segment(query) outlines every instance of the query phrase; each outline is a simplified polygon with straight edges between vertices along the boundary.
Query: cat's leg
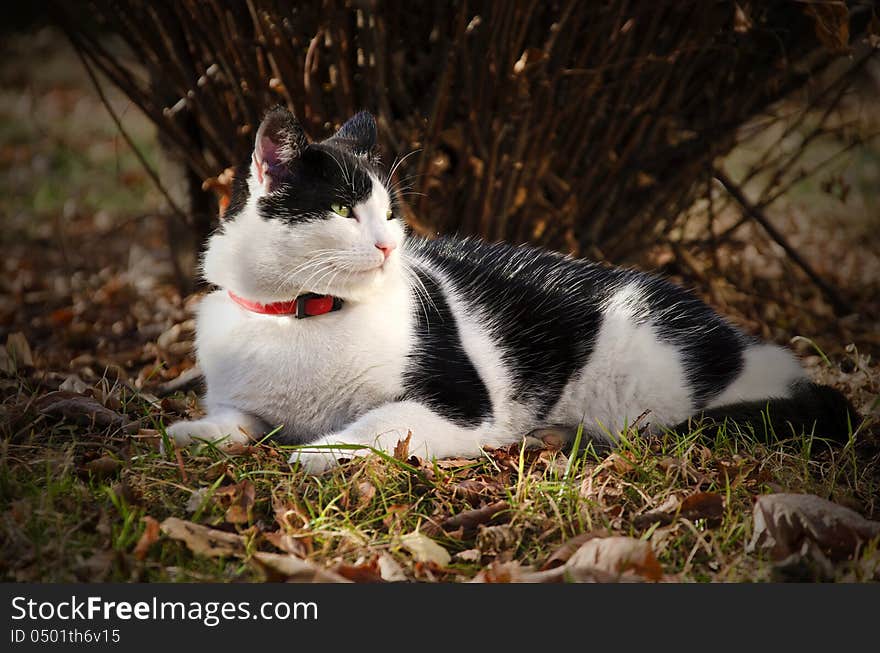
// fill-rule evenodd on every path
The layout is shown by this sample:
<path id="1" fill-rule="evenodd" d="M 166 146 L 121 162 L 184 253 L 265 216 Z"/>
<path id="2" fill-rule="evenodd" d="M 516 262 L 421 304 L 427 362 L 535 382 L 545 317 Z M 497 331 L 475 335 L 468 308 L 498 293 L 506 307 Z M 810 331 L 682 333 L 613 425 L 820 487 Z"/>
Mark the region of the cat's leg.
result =
<path id="1" fill-rule="evenodd" d="M 266 425 L 258 418 L 233 407 L 224 405 L 210 407 L 205 418 L 189 421 L 179 421 L 167 427 L 166 432 L 175 442 L 178 446 L 182 447 L 198 441 L 205 441 L 213 443 L 222 448 L 228 448 L 247 443 L 251 439 L 258 438 L 266 432 Z"/>
<path id="2" fill-rule="evenodd" d="M 338 458 L 348 458 L 367 454 L 370 447 L 391 454 L 399 440 L 404 440 L 411 433 L 408 452 L 426 459 L 452 457 L 479 457 L 482 445 L 500 446 L 516 440 L 500 437 L 490 426 L 488 422 L 464 426 L 442 416 L 427 406 L 415 401 L 400 401 L 378 407 L 370 411 L 341 431 L 322 437 L 293 452 L 289 459 L 291 463 L 300 462 L 309 473 L 318 473 L 335 464 Z M 334 445 L 361 445 L 363 449 L 334 448 Z"/>

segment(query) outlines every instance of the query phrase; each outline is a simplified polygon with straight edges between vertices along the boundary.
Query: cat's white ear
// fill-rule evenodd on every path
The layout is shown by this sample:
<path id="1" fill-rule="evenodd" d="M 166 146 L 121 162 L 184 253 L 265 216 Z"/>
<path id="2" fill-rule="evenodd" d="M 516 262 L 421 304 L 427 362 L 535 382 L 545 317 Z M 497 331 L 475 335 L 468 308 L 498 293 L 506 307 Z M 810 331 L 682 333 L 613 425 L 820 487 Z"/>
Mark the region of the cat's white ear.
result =
<path id="1" fill-rule="evenodd" d="M 266 192 L 271 192 L 290 174 L 291 166 L 302 154 L 308 143 L 305 133 L 293 114 L 286 107 L 278 106 L 268 112 L 257 131 L 253 156 L 254 173 L 258 182 L 262 185 Z"/>
<path id="2" fill-rule="evenodd" d="M 327 141 L 348 149 L 356 154 L 370 158 L 376 157 L 377 135 L 377 126 L 374 118 L 368 111 L 361 111 L 344 123 L 336 133 Z"/>

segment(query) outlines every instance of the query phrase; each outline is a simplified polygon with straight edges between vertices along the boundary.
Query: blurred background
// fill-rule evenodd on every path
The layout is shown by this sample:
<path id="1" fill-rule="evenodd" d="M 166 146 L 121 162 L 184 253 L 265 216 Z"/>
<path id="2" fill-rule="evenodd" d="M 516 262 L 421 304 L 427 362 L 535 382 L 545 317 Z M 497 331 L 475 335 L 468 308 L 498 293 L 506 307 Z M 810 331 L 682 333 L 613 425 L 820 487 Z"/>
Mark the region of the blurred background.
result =
<path id="1" fill-rule="evenodd" d="M 4 257 L 0 299 L 4 370 L 38 369 L 44 389 L 109 377 L 161 395 L 192 382 L 192 306 L 202 292 L 196 269 L 197 256 L 228 200 L 232 168 L 250 156 L 255 128 L 266 108 L 279 102 L 293 108 L 312 139 L 323 139 L 359 108 L 376 114 L 385 164 L 399 163 L 394 177 L 405 187 L 407 221 L 421 234 L 456 233 L 537 244 L 581 256 L 658 271 L 688 286 L 751 333 L 796 347 L 818 376 L 847 390 L 865 411 L 876 407 L 880 265 L 880 21 L 873 1 L 729 1 L 463 2 L 429 3 L 327 0 L 306 3 L 265 0 L 151 2 L 98 0 L 84 3 L 42 2 L 16 9 L 3 28 L 0 64 L 0 209 Z"/>

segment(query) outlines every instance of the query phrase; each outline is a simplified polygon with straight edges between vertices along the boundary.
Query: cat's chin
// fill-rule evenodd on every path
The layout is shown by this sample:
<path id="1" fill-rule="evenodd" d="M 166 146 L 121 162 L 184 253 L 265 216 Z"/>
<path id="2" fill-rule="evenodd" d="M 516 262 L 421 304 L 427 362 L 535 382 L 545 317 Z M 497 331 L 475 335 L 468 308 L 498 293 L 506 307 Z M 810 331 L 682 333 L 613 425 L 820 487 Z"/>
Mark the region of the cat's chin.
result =
<path id="1" fill-rule="evenodd" d="M 316 292 L 334 295 L 346 299 L 358 301 L 366 300 L 382 291 L 397 278 L 397 266 L 388 263 L 361 270 L 353 271 L 343 284 L 333 284 L 333 287 L 324 288 Z"/>

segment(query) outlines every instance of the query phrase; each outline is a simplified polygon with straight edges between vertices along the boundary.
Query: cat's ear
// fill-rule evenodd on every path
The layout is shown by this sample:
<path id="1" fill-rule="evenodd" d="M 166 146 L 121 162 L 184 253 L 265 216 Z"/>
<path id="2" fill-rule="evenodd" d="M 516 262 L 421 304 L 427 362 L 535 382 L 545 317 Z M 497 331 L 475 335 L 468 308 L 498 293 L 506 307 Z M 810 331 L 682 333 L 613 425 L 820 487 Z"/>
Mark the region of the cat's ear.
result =
<path id="1" fill-rule="evenodd" d="M 368 111 L 361 111 L 347 121 L 328 141 L 338 146 L 348 149 L 354 153 L 372 159 L 377 158 L 377 126 L 374 118 Z"/>
<path id="2" fill-rule="evenodd" d="M 267 192 L 271 192 L 290 175 L 291 165 L 301 157 L 303 150 L 308 146 L 308 140 L 300 124 L 292 113 L 285 107 L 279 106 L 269 110 L 257 131 L 253 156 L 254 173 L 257 180 Z"/>

